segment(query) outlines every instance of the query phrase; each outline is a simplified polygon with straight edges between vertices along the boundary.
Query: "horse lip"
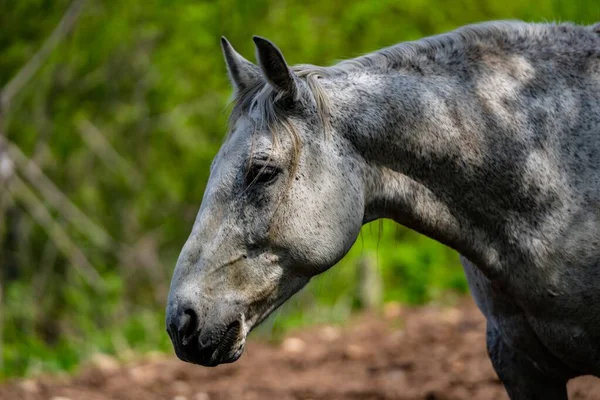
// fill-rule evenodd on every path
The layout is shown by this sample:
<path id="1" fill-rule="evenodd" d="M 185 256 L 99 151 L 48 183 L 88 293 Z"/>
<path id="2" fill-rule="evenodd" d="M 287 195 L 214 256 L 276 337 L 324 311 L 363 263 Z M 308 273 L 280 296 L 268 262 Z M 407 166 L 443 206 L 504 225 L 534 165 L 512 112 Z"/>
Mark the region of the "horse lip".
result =
<path id="1" fill-rule="evenodd" d="M 232 363 L 236 361 L 240 358 L 243 353 L 244 345 L 245 344 L 241 343 L 240 344 L 235 352 L 229 356 L 224 358 L 218 359 L 218 355 L 214 354 L 219 350 L 215 350 L 215 352 L 211 358 L 210 365 L 206 365 L 209 366 L 218 366 L 216 365 L 223 364 Z"/>
<path id="2" fill-rule="evenodd" d="M 240 341 L 240 334 L 243 331 L 242 322 L 238 319 L 229 324 L 227 329 L 220 340 L 211 356 L 209 361 L 206 366 L 215 366 L 222 363 L 230 363 L 236 361 L 241 355 L 241 351 L 243 348 L 243 343 L 239 343 L 237 350 L 229 357 L 222 358 L 222 354 L 226 356 L 231 353 L 231 349 Z"/>

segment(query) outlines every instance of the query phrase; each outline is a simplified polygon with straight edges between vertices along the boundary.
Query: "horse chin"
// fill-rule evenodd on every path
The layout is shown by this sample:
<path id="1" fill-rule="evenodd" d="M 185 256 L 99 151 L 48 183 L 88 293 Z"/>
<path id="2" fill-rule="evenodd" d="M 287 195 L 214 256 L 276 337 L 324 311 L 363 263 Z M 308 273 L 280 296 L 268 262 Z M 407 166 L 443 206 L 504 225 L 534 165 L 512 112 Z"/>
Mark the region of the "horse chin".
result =
<path id="1" fill-rule="evenodd" d="M 233 363 L 239 359 L 243 353 L 245 348 L 246 336 L 244 332 L 244 328 L 245 327 L 241 326 L 237 333 L 236 338 L 226 349 L 220 345 L 219 346 L 212 355 L 209 366 L 215 366 L 221 364 Z M 221 342 L 223 343 L 226 339 Z"/>
<path id="2" fill-rule="evenodd" d="M 223 363 L 232 363 L 238 360 L 242 355 L 245 349 L 245 340 L 243 340 L 238 346 L 238 347 L 235 351 L 231 353 L 229 357 L 224 360 Z"/>

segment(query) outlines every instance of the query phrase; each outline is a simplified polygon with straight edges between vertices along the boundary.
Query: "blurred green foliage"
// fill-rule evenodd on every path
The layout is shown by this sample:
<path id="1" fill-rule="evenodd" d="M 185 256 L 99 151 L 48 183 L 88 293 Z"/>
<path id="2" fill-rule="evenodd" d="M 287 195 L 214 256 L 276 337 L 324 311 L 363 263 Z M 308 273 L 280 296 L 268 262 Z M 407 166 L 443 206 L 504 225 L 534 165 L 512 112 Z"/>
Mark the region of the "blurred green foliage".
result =
<path id="1" fill-rule="evenodd" d="M 2 277 L 2 362 L 0 377 L 72 369 L 94 351 L 122 355 L 159 349 L 171 352 L 163 324 L 166 295 L 175 259 L 192 226 L 208 176 L 208 167 L 226 131 L 227 103 L 230 92 L 218 40 L 224 34 L 241 53 L 252 59 L 252 34 L 264 35 L 277 43 L 290 63 L 328 64 L 402 41 L 439 33 L 471 22 L 504 18 L 540 21 L 568 20 L 586 24 L 600 20 L 600 4 L 595 0 L 539 0 L 533 3 L 516 0 L 380 0 L 376 1 L 158 0 L 137 1 L 89 0 L 74 29 L 58 46 L 29 83 L 17 94 L 1 125 L 8 138 L 33 160 L 68 198 L 110 237 L 68 219 L 61 207 L 54 207 L 37 183 L 23 179 L 57 226 L 78 246 L 103 279 L 100 288 L 84 278 L 81 267 L 70 261 L 34 218 L 36 208 L 15 190 L 0 217 L 0 262 Z M 358 274 L 355 266 L 364 255 L 375 257 L 384 283 L 384 299 L 416 304 L 439 298 L 446 290 L 468 291 L 455 253 L 431 240 L 387 222 L 368 225 L 350 253 L 338 266 L 315 280 L 263 326 L 261 333 L 269 335 L 313 321 L 342 321 L 358 304 Z M 64 0 L 0 0 L 0 87 L 4 86 L 44 43 L 71 2 Z"/>

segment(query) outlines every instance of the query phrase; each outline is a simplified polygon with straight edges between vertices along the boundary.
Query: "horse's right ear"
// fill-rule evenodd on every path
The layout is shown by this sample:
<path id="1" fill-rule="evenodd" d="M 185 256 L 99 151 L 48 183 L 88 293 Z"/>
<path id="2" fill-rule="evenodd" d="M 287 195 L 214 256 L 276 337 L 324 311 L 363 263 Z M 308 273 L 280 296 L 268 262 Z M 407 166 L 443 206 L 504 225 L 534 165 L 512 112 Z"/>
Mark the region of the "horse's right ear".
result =
<path id="1" fill-rule="evenodd" d="M 281 52 L 273 43 L 266 39 L 255 35 L 253 38 L 256 48 L 257 57 L 260 68 L 263 74 L 272 86 L 282 93 L 293 97 L 298 93 L 298 89 L 296 81 L 295 75 L 288 66 Z"/>
<path id="2" fill-rule="evenodd" d="M 235 51 L 233 47 L 225 37 L 221 37 L 221 45 L 228 71 L 229 76 L 236 93 L 245 89 L 253 84 L 261 78 L 260 68 L 246 59 Z"/>

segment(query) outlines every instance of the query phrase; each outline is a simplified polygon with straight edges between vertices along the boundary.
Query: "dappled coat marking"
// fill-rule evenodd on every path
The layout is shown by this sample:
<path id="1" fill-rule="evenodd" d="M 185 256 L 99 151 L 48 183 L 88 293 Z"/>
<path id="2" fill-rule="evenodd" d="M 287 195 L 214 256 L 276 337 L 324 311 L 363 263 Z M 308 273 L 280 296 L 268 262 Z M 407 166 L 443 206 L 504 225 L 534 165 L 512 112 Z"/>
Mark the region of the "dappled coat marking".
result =
<path id="1" fill-rule="evenodd" d="M 495 22 L 464 27 L 453 32 L 394 46 L 330 67 L 303 65 L 289 68 L 279 50 L 267 40 L 255 36 L 258 66 L 241 57 L 224 38 L 223 50 L 235 92 L 229 132 L 211 167 L 211 174 L 194 228 L 180 255 L 172 281 L 167 310 L 167 327 L 179 358 L 206 366 L 235 361 L 242 354 L 247 333 L 316 275 L 330 268 L 347 253 L 365 222 L 387 217 L 452 247 L 462 254 L 464 268 L 475 300 L 487 319 L 488 348 L 493 365 L 512 399 L 566 399 L 566 380 L 585 373 L 600 376 L 600 89 L 600 36 L 598 27 L 510 22 Z"/>

